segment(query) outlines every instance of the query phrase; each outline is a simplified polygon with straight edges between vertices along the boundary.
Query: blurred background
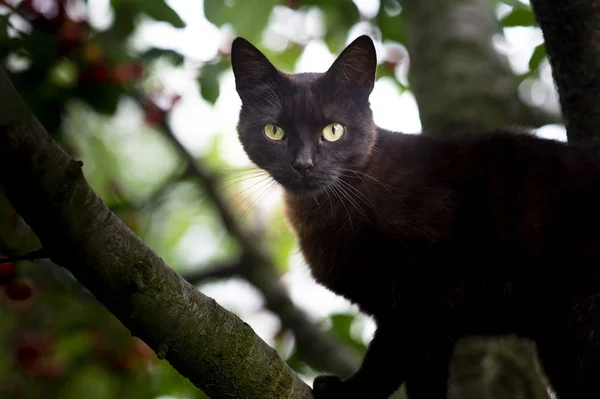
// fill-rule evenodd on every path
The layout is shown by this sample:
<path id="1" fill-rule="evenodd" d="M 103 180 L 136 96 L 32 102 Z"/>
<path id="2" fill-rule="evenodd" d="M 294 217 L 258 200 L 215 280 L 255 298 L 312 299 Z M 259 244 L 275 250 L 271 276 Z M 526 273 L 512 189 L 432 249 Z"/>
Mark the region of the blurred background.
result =
<path id="1" fill-rule="evenodd" d="M 404 0 L 0 0 L 0 60 L 16 88 L 50 134 L 71 156 L 83 160 L 86 178 L 99 197 L 147 244 L 171 266 L 201 290 L 244 320 L 308 382 L 320 371 L 344 372 L 356 366 L 374 331 L 373 323 L 353 306 L 314 283 L 280 211 L 280 188 L 253 167 L 238 141 L 235 130 L 240 106 L 228 57 L 232 40 L 240 34 L 260 48 L 278 68 L 290 72 L 325 71 L 343 48 L 358 35 L 367 33 L 375 40 L 379 62 L 377 80 L 371 99 L 376 124 L 384 128 L 415 134 L 425 130 L 492 127 L 508 124 L 523 124 L 537 128 L 537 135 L 566 140 L 541 32 L 527 1 L 515 0 Z M 206 397 L 134 337 L 63 269 L 45 260 L 0 265 L 0 398 L 201 398 Z M 0 255 L 29 252 L 40 244 L 0 192 Z M 259 265 L 244 261 L 247 245 L 264 247 L 267 259 Z M 338 359 L 316 352 L 321 340 L 342 357 Z M 232 218 L 242 232 L 227 230 L 222 220 Z"/>

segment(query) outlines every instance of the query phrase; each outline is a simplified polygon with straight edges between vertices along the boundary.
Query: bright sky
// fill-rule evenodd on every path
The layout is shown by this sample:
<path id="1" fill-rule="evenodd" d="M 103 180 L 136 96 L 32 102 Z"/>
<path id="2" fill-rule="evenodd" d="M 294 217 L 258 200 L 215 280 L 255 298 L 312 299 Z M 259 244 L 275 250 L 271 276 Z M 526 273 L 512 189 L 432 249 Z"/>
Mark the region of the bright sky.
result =
<path id="1" fill-rule="evenodd" d="M 169 3 L 187 23 L 187 27 L 178 31 L 166 24 L 152 22 L 142 25 L 135 44 L 142 47 L 149 45 L 176 49 L 197 63 L 187 63 L 185 68 L 165 72 L 161 80 L 166 86 L 183 95 L 182 100 L 174 110 L 171 122 L 178 137 L 193 153 L 200 153 L 207 148 L 215 134 L 223 133 L 226 144 L 228 158 L 235 165 L 246 166 L 249 162 L 238 141 L 235 129 L 240 102 L 234 87 L 233 75 L 230 69 L 221 78 L 220 97 L 213 107 L 201 98 L 195 81 L 198 62 L 212 60 L 222 42 L 223 30 L 209 23 L 203 15 L 203 1 L 170 0 Z M 262 299 L 251 286 L 242 280 L 233 280 L 211 284 L 202 289 L 204 293 L 214 298 L 223 306 L 238 313 L 269 345 L 278 327 L 278 319 L 262 310 Z M 400 95 L 393 81 L 382 79 L 377 82 L 370 98 L 376 123 L 381 127 L 409 133 L 418 133 L 421 127 L 414 97 L 408 92 Z M 290 271 L 284 278 L 293 300 L 311 314 L 320 317 L 334 311 L 355 310 L 347 302 L 315 284 L 310 277 L 301 257 L 297 254 L 291 260 Z M 504 39 L 499 37 L 495 39 L 494 45 L 508 56 L 512 66 L 516 72 L 521 73 L 527 70 L 527 64 L 534 47 L 542 41 L 541 33 L 537 30 L 526 28 L 511 28 L 506 30 Z M 297 32 L 318 31 L 323 29 L 315 15 L 304 16 L 281 7 L 277 9 L 271 22 L 271 33 L 264 36 L 265 43 L 280 45 L 280 36 L 287 29 Z M 325 71 L 335 57 L 322 41 L 314 40 L 309 43 L 294 72 L 309 71 Z M 556 108 L 557 104 L 549 67 L 545 64 L 541 82 L 536 84 L 532 101 L 537 104 L 547 101 Z M 109 25 L 111 19 L 109 0 L 89 0 L 93 24 L 100 27 Z M 191 254 L 196 251 L 200 242 L 207 243 L 205 233 L 191 234 L 184 240 Z M 539 135 L 565 140 L 564 128 L 557 126 L 547 126 L 538 131 Z M 377 11 L 378 0 L 354 0 L 364 14 L 371 14 Z M 373 330 L 373 325 L 369 322 L 364 330 L 357 326 L 357 333 L 368 339 Z M 278 196 L 274 195 L 260 202 L 263 207 L 272 207 L 278 200 Z M 348 42 L 362 33 L 360 25 L 351 31 Z"/>

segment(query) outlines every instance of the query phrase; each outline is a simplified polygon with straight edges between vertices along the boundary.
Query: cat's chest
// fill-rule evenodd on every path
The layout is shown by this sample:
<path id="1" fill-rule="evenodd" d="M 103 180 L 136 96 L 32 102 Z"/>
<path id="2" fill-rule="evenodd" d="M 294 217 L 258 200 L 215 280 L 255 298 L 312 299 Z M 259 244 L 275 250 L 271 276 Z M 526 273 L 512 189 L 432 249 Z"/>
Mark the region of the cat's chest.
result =
<path id="1" fill-rule="evenodd" d="M 391 275 L 394 268 L 393 259 L 387 251 L 391 246 L 382 242 L 389 239 L 383 236 L 373 225 L 374 221 L 368 218 L 357 210 L 339 210 L 332 212 L 325 208 L 320 210 L 307 204 L 287 201 L 286 205 L 287 217 L 297 237 L 301 251 L 315 279 L 329 289 L 359 305 L 363 311 L 372 314 L 382 309 L 382 303 L 391 304 L 393 291 Z"/>

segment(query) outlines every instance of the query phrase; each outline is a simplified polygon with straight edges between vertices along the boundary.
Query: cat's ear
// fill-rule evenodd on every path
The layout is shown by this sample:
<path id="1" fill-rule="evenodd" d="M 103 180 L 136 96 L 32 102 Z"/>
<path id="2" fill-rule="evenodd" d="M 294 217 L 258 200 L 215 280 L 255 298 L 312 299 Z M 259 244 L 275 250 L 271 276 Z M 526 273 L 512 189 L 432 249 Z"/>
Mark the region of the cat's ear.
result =
<path id="1" fill-rule="evenodd" d="M 278 74 L 277 70 L 260 50 L 259 50 L 247 40 L 241 37 L 237 37 L 232 43 L 231 54 L 231 62 L 236 84 L 236 88 L 239 93 L 255 88 L 258 85 L 264 84 L 266 80 L 273 80 Z"/>
<path id="2" fill-rule="evenodd" d="M 326 73 L 326 78 L 331 84 L 356 89 L 362 94 L 368 96 L 371 92 L 374 86 L 377 64 L 376 51 L 372 39 L 366 35 L 361 35 L 348 45 L 337 58 Z"/>

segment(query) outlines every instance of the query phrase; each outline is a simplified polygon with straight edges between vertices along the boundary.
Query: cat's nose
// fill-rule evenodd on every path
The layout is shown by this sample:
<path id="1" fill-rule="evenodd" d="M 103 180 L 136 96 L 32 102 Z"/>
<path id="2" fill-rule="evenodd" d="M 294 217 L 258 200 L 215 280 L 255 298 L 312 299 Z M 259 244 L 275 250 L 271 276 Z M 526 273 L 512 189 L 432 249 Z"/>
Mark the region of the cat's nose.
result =
<path id="1" fill-rule="evenodd" d="M 299 172 L 303 174 L 307 173 L 314 165 L 315 163 L 313 158 L 305 156 L 306 157 L 298 157 L 292 162 L 292 166 Z"/>

